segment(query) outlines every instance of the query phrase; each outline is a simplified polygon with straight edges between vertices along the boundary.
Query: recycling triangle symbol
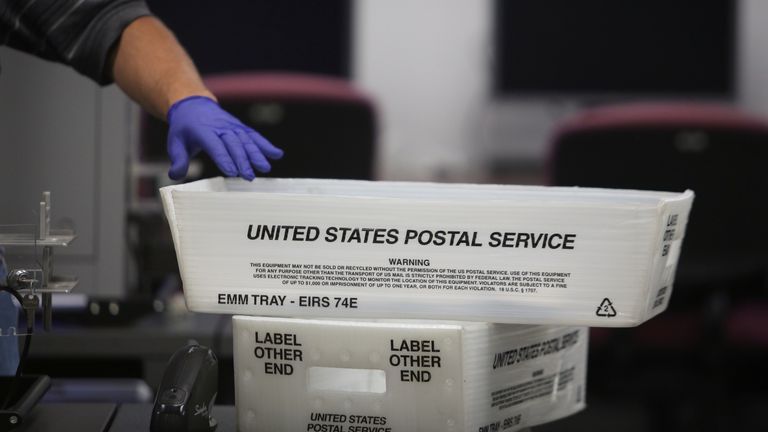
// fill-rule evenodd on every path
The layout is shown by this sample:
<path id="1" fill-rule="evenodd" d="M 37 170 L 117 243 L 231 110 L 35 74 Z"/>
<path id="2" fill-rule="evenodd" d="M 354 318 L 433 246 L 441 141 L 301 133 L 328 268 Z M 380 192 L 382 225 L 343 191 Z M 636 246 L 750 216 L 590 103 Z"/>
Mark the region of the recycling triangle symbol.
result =
<path id="1" fill-rule="evenodd" d="M 617 313 L 610 299 L 606 297 L 603 300 L 596 310 L 596 315 L 600 317 L 613 317 L 617 315 Z"/>

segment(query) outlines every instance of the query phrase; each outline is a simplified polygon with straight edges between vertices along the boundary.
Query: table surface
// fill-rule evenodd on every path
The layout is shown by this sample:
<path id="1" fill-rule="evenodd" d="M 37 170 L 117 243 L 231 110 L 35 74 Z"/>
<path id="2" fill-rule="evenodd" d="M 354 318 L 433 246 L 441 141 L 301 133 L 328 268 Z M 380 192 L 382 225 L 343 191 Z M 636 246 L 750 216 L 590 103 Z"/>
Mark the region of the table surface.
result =
<path id="1" fill-rule="evenodd" d="M 22 425 L 12 432 L 57 432 L 66 431 L 89 432 L 138 432 L 149 431 L 152 408 L 152 404 L 124 404 L 102 403 L 43 403 L 34 408 Z M 213 416 L 218 421 L 217 432 L 223 432 L 236 431 L 236 412 L 234 406 L 215 406 L 213 410 Z"/>
<path id="2" fill-rule="evenodd" d="M 89 377 L 87 370 L 65 371 L 76 375 L 62 375 L 59 365 L 72 365 L 91 364 L 95 359 L 108 363 L 113 360 L 140 362 L 142 376 L 128 375 L 124 377 L 143 379 L 152 389 L 158 386 L 168 361 L 177 350 L 193 341 L 213 349 L 220 361 L 232 358 L 232 348 L 231 315 L 223 315 L 192 313 L 177 315 L 162 313 L 151 313 L 125 325 L 100 326 L 92 324 L 81 325 L 58 322 L 54 313 L 54 327 L 51 332 L 39 331 L 35 333 L 29 358 L 39 366 L 35 373 L 57 376 L 76 376 Z M 225 403 L 233 403 L 231 396 Z"/>
<path id="3" fill-rule="evenodd" d="M 125 432 L 148 431 L 151 417 L 152 405 L 148 404 L 122 404 L 117 411 L 112 424 L 108 431 L 111 432 Z M 215 406 L 213 409 L 213 417 L 217 420 L 218 424 L 216 431 L 221 432 L 236 431 L 236 411 L 234 406 Z"/>
<path id="4" fill-rule="evenodd" d="M 117 408 L 115 403 L 79 403 L 77 404 L 38 404 L 27 416 L 21 426 L 11 430 L 15 432 L 39 432 L 62 431 L 102 432 L 107 430 Z"/>

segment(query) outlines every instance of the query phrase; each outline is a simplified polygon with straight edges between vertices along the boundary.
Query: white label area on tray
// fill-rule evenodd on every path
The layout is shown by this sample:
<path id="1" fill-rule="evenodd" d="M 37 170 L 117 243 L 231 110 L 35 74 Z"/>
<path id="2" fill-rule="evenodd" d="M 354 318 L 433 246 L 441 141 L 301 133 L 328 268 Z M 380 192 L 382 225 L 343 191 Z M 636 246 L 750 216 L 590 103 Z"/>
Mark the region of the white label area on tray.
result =
<path id="1" fill-rule="evenodd" d="M 374 369 L 360 369 L 329 367 L 311 367 L 307 369 L 307 387 L 308 391 L 332 391 L 366 393 L 375 393 L 380 394 L 386 392 L 386 376 L 385 371 Z"/>

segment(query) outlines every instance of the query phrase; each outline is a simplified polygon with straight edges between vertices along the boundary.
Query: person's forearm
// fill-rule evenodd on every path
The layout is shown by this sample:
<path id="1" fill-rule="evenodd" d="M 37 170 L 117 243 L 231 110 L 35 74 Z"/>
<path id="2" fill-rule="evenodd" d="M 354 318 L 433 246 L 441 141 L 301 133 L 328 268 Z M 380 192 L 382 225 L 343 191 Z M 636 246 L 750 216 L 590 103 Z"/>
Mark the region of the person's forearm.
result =
<path id="1" fill-rule="evenodd" d="M 204 85 L 192 61 L 171 32 L 155 17 L 143 17 L 136 20 L 125 29 L 113 55 L 113 77 L 118 86 L 130 97 L 142 106 L 147 111 L 161 119 L 165 119 L 169 108 L 177 101 L 189 96 L 199 95 L 214 98 Z"/>

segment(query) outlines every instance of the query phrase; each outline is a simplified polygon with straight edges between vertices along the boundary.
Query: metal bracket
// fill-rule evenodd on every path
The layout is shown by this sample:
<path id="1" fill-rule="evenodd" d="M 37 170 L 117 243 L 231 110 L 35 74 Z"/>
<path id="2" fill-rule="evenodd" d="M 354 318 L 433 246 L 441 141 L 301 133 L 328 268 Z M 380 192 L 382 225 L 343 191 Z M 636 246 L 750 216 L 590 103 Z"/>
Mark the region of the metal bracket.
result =
<path id="1" fill-rule="evenodd" d="M 52 321 L 52 293 L 70 293 L 76 286 L 78 282 L 76 277 L 70 276 L 54 276 L 53 271 L 53 263 L 54 247 L 67 247 L 76 237 L 73 232 L 51 230 L 51 192 L 45 191 L 39 204 L 39 218 L 36 233 L 12 232 L 0 232 L 0 246 L 42 247 L 42 252 L 39 261 L 40 268 L 26 269 L 14 269 L 8 274 L 7 279 L 8 286 L 15 289 L 23 295 L 27 304 L 26 309 L 34 314 L 38 304 L 42 304 L 43 316 L 43 326 L 46 331 L 50 330 Z M 31 307 L 34 298 L 35 309 Z M 42 298 L 42 302 L 38 300 L 38 295 Z"/>

